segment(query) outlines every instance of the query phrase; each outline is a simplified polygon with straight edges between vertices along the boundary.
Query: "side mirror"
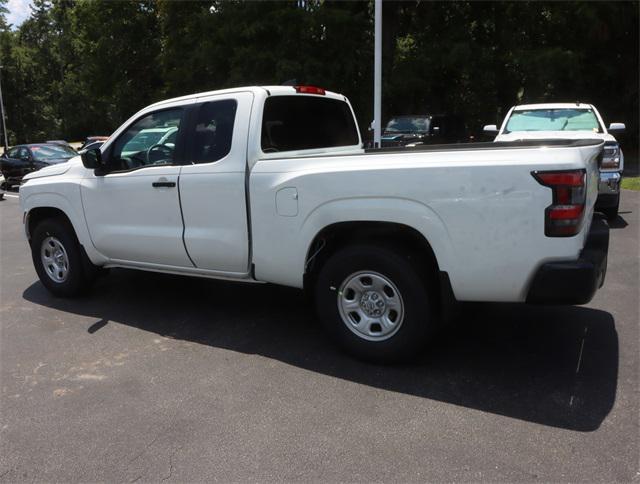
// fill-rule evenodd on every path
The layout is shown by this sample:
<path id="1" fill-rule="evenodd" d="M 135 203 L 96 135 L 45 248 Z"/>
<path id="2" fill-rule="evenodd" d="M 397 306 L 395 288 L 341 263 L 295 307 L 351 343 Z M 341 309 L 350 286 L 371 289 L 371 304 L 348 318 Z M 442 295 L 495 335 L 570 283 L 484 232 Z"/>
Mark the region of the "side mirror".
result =
<path id="1" fill-rule="evenodd" d="M 611 123 L 608 129 L 609 133 L 614 134 L 622 134 L 626 131 L 626 127 L 624 123 Z"/>
<path id="2" fill-rule="evenodd" d="M 96 148 L 85 151 L 81 156 L 82 162 L 84 166 L 89 169 L 93 169 L 95 174 L 98 176 L 104 175 L 107 171 L 106 160 L 103 160 L 102 158 L 100 149 Z"/>
<path id="3" fill-rule="evenodd" d="M 494 136 L 498 134 L 498 130 L 497 125 L 485 125 L 483 128 L 483 130 L 484 134 L 488 135 L 492 135 Z"/>

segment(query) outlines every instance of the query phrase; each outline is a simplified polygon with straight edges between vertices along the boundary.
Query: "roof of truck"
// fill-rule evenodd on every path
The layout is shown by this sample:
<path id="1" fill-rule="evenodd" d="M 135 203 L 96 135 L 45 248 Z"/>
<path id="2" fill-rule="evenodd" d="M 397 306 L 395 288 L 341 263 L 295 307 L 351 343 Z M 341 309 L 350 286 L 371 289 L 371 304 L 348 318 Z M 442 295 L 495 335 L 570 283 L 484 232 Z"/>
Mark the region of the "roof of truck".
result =
<path id="1" fill-rule="evenodd" d="M 523 110 L 548 109 L 591 109 L 594 107 L 590 104 L 575 102 L 573 103 L 550 103 L 528 104 L 515 106 L 514 110 L 518 111 Z"/>
<path id="2" fill-rule="evenodd" d="M 164 104 L 180 101 L 185 101 L 214 95 L 231 94 L 241 92 L 267 92 L 271 95 L 291 95 L 293 94 L 325 97 L 342 100 L 346 99 L 343 95 L 324 89 L 324 94 L 319 95 L 311 93 L 297 93 L 296 86 L 286 86 L 280 85 L 278 86 L 250 86 L 210 91 L 196 93 L 160 101 L 149 106 L 147 108 L 155 107 Z"/>

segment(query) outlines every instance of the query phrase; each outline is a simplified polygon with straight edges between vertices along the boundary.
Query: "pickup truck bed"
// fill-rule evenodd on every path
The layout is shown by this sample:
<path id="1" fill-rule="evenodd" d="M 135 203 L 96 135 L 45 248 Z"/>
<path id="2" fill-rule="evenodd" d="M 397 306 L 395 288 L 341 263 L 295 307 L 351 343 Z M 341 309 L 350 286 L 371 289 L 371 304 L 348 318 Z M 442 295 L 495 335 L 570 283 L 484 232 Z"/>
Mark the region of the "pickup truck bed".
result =
<path id="1" fill-rule="evenodd" d="M 546 147 L 579 147 L 592 146 L 601 144 L 601 140 L 597 139 L 531 139 L 505 142 L 483 142 L 467 143 L 428 145 L 422 145 L 411 147 L 400 147 L 368 148 L 363 151 L 368 154 L 401 152 L 399 153 L 412 152 L 456 151 L 483 150 L 508 149 L 522 149 Z"/>

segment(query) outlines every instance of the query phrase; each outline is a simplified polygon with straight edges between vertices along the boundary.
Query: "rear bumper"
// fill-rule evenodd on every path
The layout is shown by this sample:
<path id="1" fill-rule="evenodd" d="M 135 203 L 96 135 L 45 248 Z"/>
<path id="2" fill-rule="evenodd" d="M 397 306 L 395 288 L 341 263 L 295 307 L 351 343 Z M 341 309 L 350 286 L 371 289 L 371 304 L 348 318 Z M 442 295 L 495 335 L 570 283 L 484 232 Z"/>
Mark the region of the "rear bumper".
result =
<path id="1" fill-rule="evenodd" d="M 551 262 L 543 264 L 536 273 L 528 291 L 526 302 L 536 304 L 586 304 L 592 299 L 597 289 L 603 285 L 607 267 L 607 257 L 609 241 L 609 226 L 600 218 L 595 215 L 585 246 L 577 260 Z"/>

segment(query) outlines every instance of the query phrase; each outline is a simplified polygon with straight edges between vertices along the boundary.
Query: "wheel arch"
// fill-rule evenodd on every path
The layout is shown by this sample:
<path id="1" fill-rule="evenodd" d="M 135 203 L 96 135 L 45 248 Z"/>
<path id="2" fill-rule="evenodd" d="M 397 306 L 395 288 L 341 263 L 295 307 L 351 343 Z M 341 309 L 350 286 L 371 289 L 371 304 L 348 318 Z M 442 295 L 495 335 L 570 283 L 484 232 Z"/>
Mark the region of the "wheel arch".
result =
<path id="1" fill-rule="evenodd" d="M 58 218 L 64 219 L 73 229 L 77 238 L 77 232 L 72 222 L 65 212 L 59 208 L 43 206 L 41 207 L 35 207 L 25 213 L 25 230 L 28 240 L 31 240 L 34 231 L 38 224 L 47 219 Z"/>
<path id="2" fill-rule="evenodd" d="M 304 284 L 305 290 L 312 290 L 317 276 L 321 267 L 331 256 L 341 249 L 350 245 L 369 244 L 391 247 L 395 250 L 400 249 L 404 254 L 417 256 L 417 264 L 424 267 L 424 271 L 420 271 L 421 275 L 429 280 L 439 292 L 441 302 L 448 302 L 455 299 L 447 273 L 441 267 L 435 252 L 430 242 L 420 231 L 408 225 L 396 222 L 380 221 L 345 221 L 331 224 L 325 227 L 318 232 L 309 245 L 305 259 Z"/>
<path id="3" fill-rule="evenodd" d="M 305 272 L 311 271 L 335 252 L 346 245 L 365 243 L 389 244 L 398 241 L 402 247 L 424 253 L 428 260 L 434 268 L 439 270 L 438 260 L 431 245 L 424 235 L 414 228 L 398 222 L 378 221 L 344 221 L 331 224 L 321 229 L 312 240 L 307 249 L 305 260 Z"/>
<path id="4" fill-rule="evenodd" d="M 24 228 L 26 237 L 30 242 L 35 226 L 45 219 L 59 217 L 63 218 L 70 226 L 73 230 L 76 238 L 85 251 L 91 262 L 96 265 L 103 265 L 108 259 L 96 250 L 91 241 L 89 233 L 82 212 L 78 213 L 64 196 L 53 193 L 47 193 L 28 196 L 21 200 L 24 213 Z M 79 199 L 77 203 L 82 203 Z"/>

